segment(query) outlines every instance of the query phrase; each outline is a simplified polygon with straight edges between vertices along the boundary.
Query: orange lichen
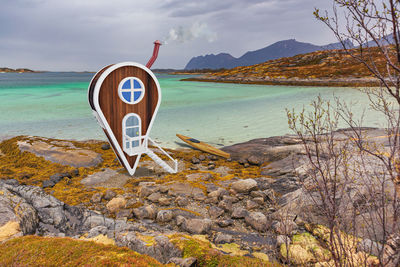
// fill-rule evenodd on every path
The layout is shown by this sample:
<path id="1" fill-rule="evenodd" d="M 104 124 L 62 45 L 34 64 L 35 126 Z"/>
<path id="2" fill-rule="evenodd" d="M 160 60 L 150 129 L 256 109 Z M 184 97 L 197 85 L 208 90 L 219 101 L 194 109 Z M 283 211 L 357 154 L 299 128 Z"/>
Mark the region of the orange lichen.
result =
<path id="1" fill-rule="evenodd" d="M 127 248 L 119 247 L 111 245 L 105 245 L 96 243 L 92 241 L 84 241 L 67 238 L 50 238 L 34 236 L 23 236 L 25 237 L 16 238 L 0 244 L 0 266 L 82 266 L 80 265 L 90 266 L 164 266 L 156 260 L 146 255 L 142 255 Z"/>

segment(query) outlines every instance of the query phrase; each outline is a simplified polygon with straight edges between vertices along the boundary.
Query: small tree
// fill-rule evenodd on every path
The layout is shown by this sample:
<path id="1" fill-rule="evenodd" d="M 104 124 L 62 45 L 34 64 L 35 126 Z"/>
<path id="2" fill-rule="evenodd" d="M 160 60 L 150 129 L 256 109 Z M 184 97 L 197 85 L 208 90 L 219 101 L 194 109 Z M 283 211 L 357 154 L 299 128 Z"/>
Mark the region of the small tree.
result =
<path id="1" fill-rule="evenodd" d="M 360 262 L 354 262 L 352 252 L 347 251 L 346 242 L 341 241 L 341 229 L 354 235 L 362 234 L 382 245 L 376 247 L 380 266 L 400 266 L 400 242 L 395 241 L 400 239 L 399 229 L 400 169 L 400 38 L 399 30 L 400 0 L 333 0 L 333 13 L 325 11 L 323 15 L 317 8 L 314 13 L 316 18 L 326 24 L 342 45 L 343 49 L 337 53 L 346 53 L 359 62 L 380 82 L 380 88 L 362 89 L 369 97 L 371 107 L 382 114 L 386 132 L 387 146 L 381 146 L 369 141 L 365 135 L 362 126 L 362 120 L 357 121 L 346 103 L 337 98 L 336 107 L 332 110 L 329 103 L 325 105 L 321 98 L 313 102 L 313 112 L 307 114 L 304 110 L 300 113 L 288 112 L 290 128 L 302 139 L 311 168 L 311 185 L 304 180 L 304 186 L 327 217 L 330 240 L 329 248 L 336 266 L 355 266 Z M 341 132 L 348 138 L 345 142 L 338 142 L 336 129 L 340 118 L 350 127 L 350 131 Z M 358 192 L 361 197 L 356 197 L 352 194 L 346 194 L 348 188 L 357 188 L 351 192 Z M 356 49 L 349 47 L 349 41 L 356 45 Z M 350 160 L 357 155 L 357 161 Z M 342 200 L 347 196 L 348 202 Z M 364 266 L 369 263 L 365 259 Z M 354 202 L 352 206 L 346 204 Z M 354 146 L 349 146 L 350 141 Z M 390 190 L 391 185 L 395 190 Z"/>
<path id="2" fill-rule="evenodd" d="M 400 134 L 399 130 L 400 120 L 400 33 L 399 31 L 400 1 L 396 0 L 333 0 L 333 13 L 329 14 L 326 10 L 323 16 L 317 8 L 314 13 L 316 18 L 326 24 L 341 44 L 345 52 L 357 61 L 361 63 L 370 71 L 371 75 L 380 81 L 381 85 L 379 90 L 373 89 L 364 89 L 370 98 L 372 107 L 378 111 L 382 112 L 385 117 L 387 122 L 388 140 L 390 144 L 391 150 L 389 155 L 383 156 L 378 153 L 374 153 L 367 148 L 360 142 L 357 143 L 359 148 L 371 154 L 384 163 L 388 170 L 396 189 L 397 195 L 400 199 L 400 170 L 397 166 L 400 159 Z M 350 49 L 347 42 L 350 41 L 356 45 L 357 49 Z M 351 117 L 346 117 L 350 127 L 355 124 Z M 354 134 L 358 136 L 361 131 L 354 131 Z"/>

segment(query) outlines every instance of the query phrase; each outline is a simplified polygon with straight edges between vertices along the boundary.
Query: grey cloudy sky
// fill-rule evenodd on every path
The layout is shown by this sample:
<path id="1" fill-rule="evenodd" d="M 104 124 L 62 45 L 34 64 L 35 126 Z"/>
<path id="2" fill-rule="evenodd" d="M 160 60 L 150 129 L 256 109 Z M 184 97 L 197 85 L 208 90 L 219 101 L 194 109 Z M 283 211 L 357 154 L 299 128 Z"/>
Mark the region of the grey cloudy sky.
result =
<path id="1" fill-rule="evenodd" d="M 227 52 L 237 57 L 250 50 L 255 50 L 281 40 L 294 38 L 301 41 L 322 45 L 336 41 L 324 25 L 314 19 L 312 14 L 314 7 L 330 9 L 332 0 L 163 0 L 27 0 L 0 0 L 0 67 L 26 67 L 38 70 L 97 70 L 105 65 L 122 61 L 134 61 L 145 64 L 151 55 L 154 40 L 159 39 L 168 42 L 161 47 L 159 57 L 153 68 L 183 68 L 191 57 L 213 53 Z"/>

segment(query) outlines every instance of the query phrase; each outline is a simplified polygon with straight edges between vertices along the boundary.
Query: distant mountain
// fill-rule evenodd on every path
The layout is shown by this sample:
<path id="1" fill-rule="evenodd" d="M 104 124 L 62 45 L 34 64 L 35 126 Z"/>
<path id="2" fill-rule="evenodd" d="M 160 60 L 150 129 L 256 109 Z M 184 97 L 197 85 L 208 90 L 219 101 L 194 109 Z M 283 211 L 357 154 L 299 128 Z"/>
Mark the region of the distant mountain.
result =
<path id="1" fill-rule="evenodd" d="M 185 70 L 200 69 L 211 69 L 232 68 L 238 66 L 236 63 L 237 60 L 238 59 L 227 53 L 221 53 L 216 55 L 212 54 L 207 55 L 203 56 L 193 57 L 188 63 L 185 68 Z"/>
<path id="2" fill-rule="evenodd" d="M 185 70 L 202 69 L 217 69 L 224 68 L 228 69 L 240 66 L 248 66 L 264 62 L 270 60 L 285 57 L 289 57 L 301 54 L 322 50 L 338 49 L 341 48 L 341 44 L 337 43 L 321 46 L 314 45 L 309 43 L 299 42 L 294 39 L 290 39 L 277 42 L 271 45 L 261 49 L 247 52 L 238 59 L 227 53 L 221 53 L 216 55 L 212 54 L 204 56 L 193 57 L 185 67 Z M 354 47 L 349 40 L 348 44 L 350 48 Z"/>

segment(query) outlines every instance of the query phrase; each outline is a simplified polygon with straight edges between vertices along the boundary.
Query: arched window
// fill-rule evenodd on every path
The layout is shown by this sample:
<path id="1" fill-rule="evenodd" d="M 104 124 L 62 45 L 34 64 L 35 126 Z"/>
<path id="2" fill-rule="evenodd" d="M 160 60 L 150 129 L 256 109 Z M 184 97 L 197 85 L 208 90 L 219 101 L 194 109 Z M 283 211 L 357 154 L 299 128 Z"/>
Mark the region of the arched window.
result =
<path id="1" fill-rule="evenodd" d="M 119 84 L 118 89 L 119 96 L 122 101 L 128 104 L 134 104 L 138 103 L 143 99 L 145 92 L 145 88 L 143 83 L 139 78 L 133 77 L 127 77 L 122 80 Z"/>
<path id="2" fill-rule="evenodd" d="M 123 122 L 123 133 L 124 151 L 129 155 L 133 155 L 141 149 L 141 120 L 139 116 L 137 114 L 133 113 L 128 113 L 124 118 L 122 124 Z"/>

